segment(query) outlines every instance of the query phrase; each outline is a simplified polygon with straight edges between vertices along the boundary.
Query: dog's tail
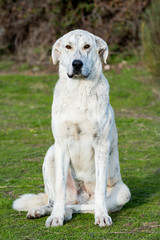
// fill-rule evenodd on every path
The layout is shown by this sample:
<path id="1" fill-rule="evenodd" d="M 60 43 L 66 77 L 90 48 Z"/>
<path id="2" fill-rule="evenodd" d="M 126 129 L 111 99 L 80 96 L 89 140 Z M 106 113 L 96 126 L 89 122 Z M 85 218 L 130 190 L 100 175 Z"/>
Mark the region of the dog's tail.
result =
<path id="1" fill-rule="evenodd" d="M 18 211 L 28 211 L 34 208 L 38 208 L 39 207 L 47 204 L 48 200 L 48 195 L 45 193 L 40 193 L 38 194 L 25 194 L 21 196 L 13 202 L 13 207 L 12 205 L 13 209 L 14 209 Z"/>

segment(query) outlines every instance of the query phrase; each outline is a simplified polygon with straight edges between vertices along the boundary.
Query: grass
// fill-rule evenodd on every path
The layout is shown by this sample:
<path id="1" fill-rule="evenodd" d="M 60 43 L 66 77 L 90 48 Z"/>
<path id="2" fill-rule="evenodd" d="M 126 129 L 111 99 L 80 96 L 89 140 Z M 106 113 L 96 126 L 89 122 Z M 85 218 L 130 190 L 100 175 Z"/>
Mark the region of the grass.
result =
<path id="1" fill-rule="evenodd" d="M 12 61 L 0 61 L 0 71 L 3 70 L 7 70 L 11 68 L 14 64 L 14 62 Z"/>
<path id="2" fill-rule="evenodd" d="M 12 209 L 13 200 L 23 193 L 38 193 L 43 191 L 43 182 L 41 170 L 44 156 L 48 148 L 53 142 L 50 124 L 51 118 L 52 90 L 58 78 L 58 75 L 48 76 L 40 76 L 6 75 L 0 76 L 0 87 L 1 91 L 0 98 L 0 128 L 1 150 L 0 154 L 1 164 L 1 183 L 0 210 L 1 216 L 0 220 L 1 232 L 1 239 L 13 240 L 68 239 L 149 239 L 158 240 L 160 235 L 159 227 L 160 227 L 159 215 L 160 211 L 160 170 L 159 166 L 160 156 L 159 146 L 160 140 L 160 106 L 159 102 L 160 98 L 156 87 L 148 81 L 148 74 L 145 70 L 136 68 L 129 65 L 118 74 L 113 70 L 106 74 L 110 84 L 110 100 L 115 112 L 117 125 L 119 136 L 119 148 L 122 178 L 129 187 L 133 196 L 120 212 L 110 214 L 113 221 L 113 226 L 101 229 L 97 226 L 94 226 L 94 216 L 90 214 L 78 214 L 74 215 L 72 220 L 65 223 L 64 227 L 51 228 L 47 229 L 45 226 L 46 217 L 35 220 L 27 220 L 25 212 L 18 213 Z"/>

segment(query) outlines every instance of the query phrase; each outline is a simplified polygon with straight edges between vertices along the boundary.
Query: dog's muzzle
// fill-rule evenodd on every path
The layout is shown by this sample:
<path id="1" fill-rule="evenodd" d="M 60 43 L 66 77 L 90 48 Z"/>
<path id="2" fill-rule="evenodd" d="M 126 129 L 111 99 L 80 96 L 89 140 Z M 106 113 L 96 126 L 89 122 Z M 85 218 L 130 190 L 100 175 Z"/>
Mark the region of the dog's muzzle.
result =
<path id="1" fill-rule="evenodd" d="M 83 63 L 81 60 L 75 60 L 72 62 L 73 72 L 70 76 L 69 74 L 67 75 L 71 78 L 75 75 L 80 76 L 78 75 L 82 75 L 82 71 Z"/>

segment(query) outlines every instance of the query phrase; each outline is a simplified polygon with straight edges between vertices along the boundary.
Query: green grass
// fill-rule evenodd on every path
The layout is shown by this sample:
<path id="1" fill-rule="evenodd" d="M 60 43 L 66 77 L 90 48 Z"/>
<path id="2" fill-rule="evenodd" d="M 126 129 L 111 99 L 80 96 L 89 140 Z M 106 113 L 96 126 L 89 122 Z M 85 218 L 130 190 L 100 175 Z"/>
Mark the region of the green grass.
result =
<path id="1" fill-rule="evenodd" d="M 18 67 L 18 69 L 19 71 L 23 71 L 28 70 L 32 67 L 28 64 L 26 63 L 22 64 Z"/>
<path id="2" fill-rule="evenodd" d="M 46 217 L 35 220 L 27 220 L 25 212 L 20 213 L 13 210 L 12 207 L 13 200 L 23 193 L 38 193 L 43 191 L 43 182 L 41 169 L 44 156 L 48 148 L 53 142 L 50 124 L 51 118 L 51 109 L 53 89 L 58 77 L 57 75 L 49 76 L 34 76 L 12 75 L 0 76 L 0 129 L 1 149 L 0 153 L 1 167 L 1 182 L 0 213 L 1 239 L 13 240 L 66 239 L 148 239 L 158 240 L 160 235 L 159 227 L 160 227 L 159 215 L 160 211 L 160 167 L 159 163 L 160 159 L 160 152 L 159 148 L 160 140 L 160 97 L 154 93 L 158 91 L 155 86 L 148 81 L 148 73 L 141 69 L 137 69 L 130 66 L 118 74 L 111 70 L 107 75 L 110 85 L 110 100 L 115 112 L 117 126 L 119 137 L 119 148 L 122 178 L 130 188 L 132 195 L 130 202 L 119 212 L 111 214 L 113 222 L 113 226 L 101 229 L 97 226 L 94 226 L 94 216 L 90 214 L 78 214 L 74 215 L 72 220 L 65 223 L 64 227 L 51 228 L 47 229 L 45 226 Z"/>
<path id="3" fill-rule="evenodd" d="M 12 61 L 0 61 L 0 71 L 3 70 L 9 70 L 14 64 L 14 62 Z"/>

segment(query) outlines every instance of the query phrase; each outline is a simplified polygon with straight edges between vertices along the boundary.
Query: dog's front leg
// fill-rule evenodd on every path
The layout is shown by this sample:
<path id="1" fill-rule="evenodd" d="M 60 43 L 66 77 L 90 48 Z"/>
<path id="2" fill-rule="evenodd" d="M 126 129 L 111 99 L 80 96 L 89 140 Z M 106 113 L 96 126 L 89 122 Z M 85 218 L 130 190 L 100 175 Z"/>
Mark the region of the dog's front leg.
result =
<path id="1" fill-rule="evenodd" d="M 62 226 L 63 224 L 65 212 L 65 188 L 68 171 L 69 158 L 65 147 L 62 143 L 58 141 L 59 142 L 55 142 L 55 190 L 54 197 L 55 195 L 54 201 L 54 205 L 53 210 L 50 217 L 47 218 L 46 225 L 47 227 L 58 226 Z"/>
<path id="2" fill-rule="evenodd" d="M 108 214 L 107 207 L 107 200 L 106 202 L 107 194 L 106 188 L 107 186 L 107 174 L 109 157 L 110 143 L 110 141 L 105 139 L 105 137 L 102 137 L 102 139 L 99 139 L 95 145 L 95 158 L 96 178 L 95 197 L 95 224 L 100 226 L 101 227 L 108 225 L 108 226 L 112 224 L 112 220 Z"/>

